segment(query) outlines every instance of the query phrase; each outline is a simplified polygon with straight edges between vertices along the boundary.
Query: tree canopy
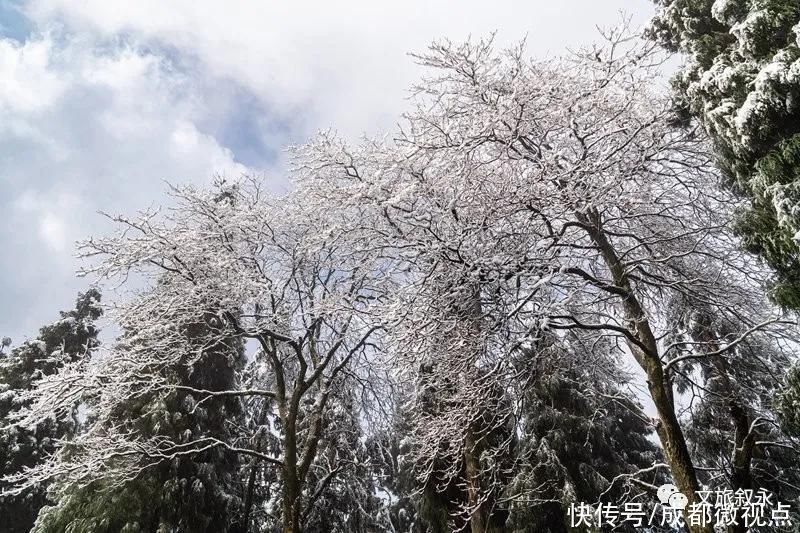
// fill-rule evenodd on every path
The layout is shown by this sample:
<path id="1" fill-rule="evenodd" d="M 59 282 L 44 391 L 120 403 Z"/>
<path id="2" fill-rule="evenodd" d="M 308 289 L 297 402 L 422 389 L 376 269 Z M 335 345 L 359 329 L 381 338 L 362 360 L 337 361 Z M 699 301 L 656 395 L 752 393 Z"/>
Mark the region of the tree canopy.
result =
<path id="1" fill-rule="evenodd" d="M 732 186 L 750 200 L 737 221 L 737 228 L 745 246 L 765 259 L 778 274 L 779 279 L 772 289 L 773 298 L 782 305 L 796 308 L 800 306 L 800 223 L 798 207 L 800 200 L 800 82 L 800 4 L 793 0 L 657 0 L 658 13 L 651 26 L 651 36 L 671 50 L 681 52 L 687 60 L 673 81 L 677 105 L 681 114 L 698 119 L 713 140 L 723 169 Z"/>
<path id="2" fill-rule="evenodd" d="M 796 318 L 767 297 L 776 276 L 742 245 L 733 228 L 741 201 L 721 183 L 711 138 L 698 126 L 682 124 L 671 99 L 657 90 L 661 55 L 655 45 L 614 29 L 600 45 L 548 60 L 530 60 L 523 44 L 500 50 L 491 39 L 435 43 L 416 59 L 428 73 L 415 88 L 410 110 L 392 135 L 350 143 L 329 130 L 291 149 L 291 192 L 272 194 L 261 177 L 220 179 L 210 186 L 171 185 L 169 207 L 110 217 L 117 231 L 81 242 L 86 274 L 123 287 L 111 315 L 121 334 L 89 358 L 71 359 L 26 385 L 11 427 L 35 427 L 49 420 L 68 420 L 78 405 L 88 413 L 79 428 L 55 453 L 3 478 L 12 497 L 49 483 L 53 504 L 38 514 L 37 531 L 215 531 L 476 533 L 568 531 L 571 505 L 634 504 L 656 511 L 658 486 L 673 482 L 691 506 L 701 506 L 708 491 L 769 491 L 784 502 L 798 499 L 796 419 L 787 415 L 797 396 L 783 391 L 783 377 L 796 355 Z M 745 532 L 745 516 L 735 511 L 728 532 Z M 712 523 L 690 523 L 689 533 L 711 533 Z M 787 531 L 782 523 L 761 531 Z"/>

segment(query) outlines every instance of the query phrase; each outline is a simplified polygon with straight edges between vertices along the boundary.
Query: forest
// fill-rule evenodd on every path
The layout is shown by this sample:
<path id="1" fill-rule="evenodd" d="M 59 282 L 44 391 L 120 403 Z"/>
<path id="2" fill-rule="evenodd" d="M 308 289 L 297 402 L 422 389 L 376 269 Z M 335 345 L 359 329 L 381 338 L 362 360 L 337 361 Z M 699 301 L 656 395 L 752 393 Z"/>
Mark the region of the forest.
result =
<path id="1" fill-rule="evenodd" d="M 162 197 L 137 212 L 104 214 L 116 229 L 78 243 L 85 288 L 70 308 L 24 343 L 3 337 L 0 353 L 0 532 L 15 533 L 364 533 L 769 532 L 800 532 L 800 344 L 800 4 L 795 0 L 657 0 L 657 16 L 642 32 L 625 25 L 602 31 L 596 42 L 546 59 L 529 56 L 525 41 L 501 48 L 492 35 L 457 43 L 442 38 L 411 57 L 425 69 L 395 130 L 353 142 L 331 129 L 289 148 L 288 192 L 276 193 L 268 175 L 218 176 L 207 186 L 168 184 Z M 686 497 L 670 521 L 663 520 L 665 484 Z M 683 62 L 667 84 L 664 64 L 678 55 Z"/>

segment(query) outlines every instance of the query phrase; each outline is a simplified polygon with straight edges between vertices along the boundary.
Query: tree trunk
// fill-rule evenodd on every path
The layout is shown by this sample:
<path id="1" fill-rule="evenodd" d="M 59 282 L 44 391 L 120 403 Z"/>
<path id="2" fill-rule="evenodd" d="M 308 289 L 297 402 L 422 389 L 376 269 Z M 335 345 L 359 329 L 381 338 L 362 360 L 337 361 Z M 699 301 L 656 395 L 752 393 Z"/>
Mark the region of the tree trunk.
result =
<path id="1" fill-rule="evenodd" d="M 502 533 L 501 529 L 494 527 L 492 518 L 494 502 L 494 498 L 485 498 L 480 460 L 483 450 L 483 445 L 478 435 L 480 423 L 476 423 L 476 427 L 472 425 L 466 428 L 464 439 L 464 450 L 465 472 L 467 491 L 467 502 L 470 513 L 469 525 L 471 533 Z M 481 312 L 480 286 L 476 284 L 471 287 L 471 292 L 459 311 L 465 319 L 473 323 L 475 328 L 480 328 Z M 473 356 L 473 363 L 477 361 L 478 351 Z"/>
<path id="2" fill-rule="evenodd" d="M 751 470 L 752 455 L 755 442 L 755 433 L 750 431 L 750 421 L 746 412 L 735 400 L 731 400 L 729 406 L 735 429 L 734 448 L 732 456 L 732 473 L 731 484 L 734 491 L 741 489 L 753 489 Z M 729 526 L 728 533 L 743 533 L 747 531 L 741 516 L 737 516 L 739 524 Z"/>
<path id="3" fill-rule="evenodd" d="M 615 289 L 620 295 L 625 316 L 629 323 L 629 330 L 633 338 L 627 338 L 626 341 L 634 357 L 646 374 L 648 389 L 658 414 L 656 429 L 676 486 L 688 499 L 689 505 L 700 502 L 697 493 L 700 487 L 684 435 L 675 413 L 671 383 L 667 380 L 659 354 L 658 345 L 645 312 L 633 288 L 614 247 L 603 230 L 599 214 L 593 213 L 588 215 L 578 214 L 577 218 L 583 224 L 601 255 L 610 272 Z M 687 518 L 687 527 L 691 533 L 713 533 L 712 526 L 689 526 Z"/>
<path id="4" fill-rule="evenodd" d="M 729 366 L 724 356 L 717 356 L 712 362 L 715 369 L 725 384 L 725 389 L 731 393 L 728 399 L 728 407 L 734 429 L 734 440 L 731 461 L 732 473 L 730 483 L 733 491 L 740 489 L 751 489 L 753 485 L 751 467 L 753 450 L 755 443 L 755 433 L 750 431 L 750 417 L 739 401 L 733 394 L 736 389 L 730 379 Z M 721 344 L 710 329 L 710 319 L 706 325 L 704 342 L 714 351 L 720 350 Z M 747 529 L 740 514 L 737 509 L 737 518 L 738 524 L 728 526 L 727 533 L 745 533 Z"/>
<path id="5" fill-rule="evenodd" d="M 296 424 L 297 414 L 297 404 L 293 401 L 288 409 L 285 401 L 281 402 L 279 398 L 279 409 L 284 427 L 284 452 L 282 510 L 283 533 L 301 533 L 300 522 L 300 511 L 301 481 L 298 475 L 298 458 Z"/>
<path id="6" fill-rule="evenodd" d="M 258 460 L 254 459 L 251 466 L 251 471 L 249 477 L 245 499 L 245 503 L 242 524 L 242 533 L 249 533 L 249 524 L 253 501 L 253 496 L 257 474 Z"/>
<path id="7" fill-rule="evenodd" d="M 475 436 L 474 430 L 469 429 L 465 437 L 465 471 L 466 475 L 468 503 L 470 511 L 470 533 L 502 533 L 505 529 L 497 526 L 492 519 L 493 502 L 484 500 L 481 479 L 481 470 L 480 463 L 481 447 Z"/>
<path id="8" fill-rule="evenodd" d="M 296 479 L 290 475 L 285 477 L 284 484 L 282 508 L 283 526 L 283 533 L 302 533 L 300 525 L 300 493 L 298 484 Z"/>
<path id="9" fill-rule="evenodd" d="M 480 453 L 475 442 L 474 433 L 471 428 L 467 430 L 465 437 L 465 470 L 467 486 L 467 502 L 470 513 L 470 529 L 471 533 L 484 533 L 487 529 L 488 517 L 485 515 L 481 497 L 480 469 L 479 458 Z"/>

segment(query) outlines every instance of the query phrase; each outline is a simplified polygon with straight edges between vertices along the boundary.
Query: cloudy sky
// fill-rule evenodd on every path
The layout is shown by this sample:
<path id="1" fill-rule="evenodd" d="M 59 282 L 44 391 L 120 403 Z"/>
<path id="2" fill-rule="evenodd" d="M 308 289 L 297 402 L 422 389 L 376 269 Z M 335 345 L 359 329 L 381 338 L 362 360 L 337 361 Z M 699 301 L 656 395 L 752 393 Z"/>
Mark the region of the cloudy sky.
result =
<path id="1" fill-rule="evenodd" d="M 162 202 L 165 182 L 209 182 L 215 174 L 232 175 L 249 172 L 270 176 L 276 190 L 286 186 L 282 176 L 283 147 L 321 129 L 334 128 L 350 138 L 392 128 L 402 111 L 407 88 L 420 74 L 406 52 L 422 50 L 434 38 L 461 40 L 495 31 L 501 44 L 527 37 L 531 55 L 553 55 L 596 38 L 596 25 L 614 25 L 624 11 L 639 25 L 653 13 L 651 0 L 484 0 L 436 1 L 432 0 L 319 2 L 253 0 L 247 1 L 169 0 L 0 0 L 0 205 L 3 220 L 0 226 L 0 334 L 22 341 L 72 303 L 89 281 L 75 278 L 74 241 L 109 229 L 97 211 L 130 212 Z"/>

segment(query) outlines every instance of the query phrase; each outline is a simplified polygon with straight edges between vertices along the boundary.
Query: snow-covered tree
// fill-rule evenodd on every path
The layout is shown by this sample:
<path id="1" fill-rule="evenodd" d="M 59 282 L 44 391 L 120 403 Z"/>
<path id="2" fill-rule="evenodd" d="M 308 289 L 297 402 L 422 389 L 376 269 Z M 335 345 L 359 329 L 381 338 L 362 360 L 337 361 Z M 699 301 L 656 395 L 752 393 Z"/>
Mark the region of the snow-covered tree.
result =
<path id="1" fill-rule="evenodd" d="M 102 476 L 79 485 L 57 478 L 50 495 L 56 505 L 42 509 L 33 531 L 45 533 L 95 531 L 100 532 L 223 531 L 240 532 L 239 515 L 241 505 L 238 456 L 218 447 L 210 447 L 190 454 L 175 454 L 170 458 L 143 457 L 139 465 L 142 469 L 138 474 L 109 483 Z M 237 373 L 242 363 L 242 347 L 238 341 L 206 343 L 211 335 L 205 322 L 183 325 L 179 334 L 184 345 L 182 357 L 170 362 L 162 361 L 159 367 L 150 369 L 157 377 L 174 386 L 147 392 L 134 392 L 127 401 L 119 401 L 108 417 L 97 417 L 96 390 L 87 392 L 86 404 L 92 417 L 88 430 L 99 434 L 118 432 L 142 441 L 185 443 L 201 439 L 233 442 L 241 423 L 242 411 L 238 397 L 227 397 L 198 407 L 192 390 L 223 391 L 236 387 Z M 119 338 L 114 352 L 142 356 L 148 339 L 129 331 Z M 79 464 L 97 451 L 83 446 L 79 439 L 61 449 L 62 460 Z"/>
<path id="2" fill-rule="evenodd" d="M 652 36 L 671 50 L 685 54 L 687 61 L 674 80 L 677 104 L 684 115 L 698 118 L 713 139 L 724 168 L 733 185 L 750 199 L 750 204 L 738 221 L 737 226 L 747 248 L 760 254 L 780 275 L 772 294 L 780 304 L 800 308 L 800 255 L 798 251 L 800 231 L 800 43 L 800 4 L 794 0 L 656 0 L 658 11 L 651 28 Z"/>
<path id="3" fill-rule="evenodd" d="M 768 388 L 780 381 L 771 362 L 760 362 L 745 353 L 746 341 L 767 330 L 760 338 L 779 353 L 792 333 L 786 319 L 765 301 L 764 289 L 772 280 L 740 246 L 730 229 L 738 202 L 721 189 L 707 140 L 699 129 L 678 129 L 671 101 L 654 88 L 660 61 L 651 48 L 612 31 L 607 47 L 597 47 L 560 60 L 531 62 L 519 46 L 497 54 L 489 41 L 461 44 L 439 43 L 419 59 L 432 72 L 416 89 L 416 105 L 393 142 L 373 140 L 351 148 L 329 134 L 298 150 L 298 169 L 308 201 L 361 213 L 363 218 L 350 220 L 351 231 L 371 232 L 374 250 L 401 263 L 407 284 L 395 294 L 397 322 L 398 356 L 421 364 L 431 357 L 448 368 L 440 379 L 455 384 L 454 410 L 428 420 L 429 434 L 455 445 L 438 449 L 463 450 L 464 430 L 477 418 L 483 370 L 495 377 L 508 375 L 510 356 L 544 331 L 591 333 L 612 343 L 611 358 L 636 361 L 644 374 L 643 382 L 657 413 L 655 425 L 673 481 L 691 502 L 698 502 L 698 459 L 687 442 L 678 381 L 685 380 L 700 392 L 705 386 L 692 372 L 699 363 L 741 357 L 774 377 Z M 682 296 L 702 304 L 719 321 L 736 320 L 742 326 L 697 344 L 663 342 L 674 331 L 669 303 Z M 733 429 L 725 434 L 730 447 L 737 442 Z M 692 525 L 692 532 L 708 529 Z"/>
<path id="4" fill-rule="evenodd" d="M 324 476 L 318 476 L 316 460 L 325 443 L 330 401 L 346 370 L 354 372 L 374 348 L 371 338 L 381 327 L 366 310 L 369 303 L 381 297 L 383 273 L 376 262 L 358 252 L 359 237 L 336 232 L 336 216 L 309 209 L 301 199 L 271 198 L 254 178 L 206 189 L 179 186 L 171 190 L 176 205 L 166 213 L 146 212 L 137 217 L 111 217 L 122 227 L 117 235 L 90 240 L 83 245 L 84 255 L 97 261 L 86 270 L 104 279 L 139 277 L 148 287 L 133 289 L 112 315 L 125 334 L 87 368 L 69 364 L 24 396 L 30 406 L 19 414 L 18 423 L 24 425 L 66 413 L 75 397 L 89 398 L 92 411 L 88 427 L 54 458 L 11 478 L 21 491 L 45 480 L 56 479 L 64 495 L 98 484 L 111 493 L 134 480 L 141 480 L 173 465 L 210 462 L 201 471 L 224 471 L 224 462 L 248 458 L 276 469 L 281 482 L 278 515 L 284 532 L 300 532 L 317 487 L 331 484 L 342 467 L 334 463 Z M 259 439 L 237 429 L 237 418 L 224 406 L 235 399 L 265 398 L 277 425 L 278 454 L 258 446 Z M 239 345 L 247 347 L 269 375 L 270 389 L 244 388 L 236 373 Z M 232 480 L 218 479 L 211 485 L 176 472 L 176 492 L 208 494 L 234 504 L 237 495 L 224 492 Z M 176 521 L 164 526 L 188 532 L 204 527 Z M 217 418 L 212 432 L 194 419 Z M 233 528 L 239 517 L 228 515 L 228 527 Z"/>
<path id="5" fill-rule="evenodd" d="M 77 403 L 67 404 L 68 416 L 62 419 L 46 418 L 32 425 L 12 426 L 13 416 L 28 405 L 25 395 L 40 379 L 53 375 L 65 364 L 84 365 L 93 351 L 99 346 L 98 331 L 95 322 L 102 316 L 99 291 L 92 289 L 78 296 L 74 310 L 62 312 L 59 321 L 41 328 L 36 339 L 28 341 L 6 353 L 0 349 L 0 475 L 6 476 L 20 473 L 23 469 L 37 466 L 56 450 L 59 439 L 67 439 L 77 430 L 80 423 Z M 0 516 L 2 516 L 3 530 L 10 533 L 30 531 L 39 509 L 47 503 L 45 486 L 38 486 L 26 494 L 0 496 Z M 3 349 L 11 345 L 11 339 L 3 339 Z M 0 490 L 8 488 L 5 483 L 0 482 Z"/>
<path id="6" fill-rule="evenodd" d="M 376 533 L 392 531 L 386 514 L 381 512 L 381 504 L 371 473 L 371 463 L 365 439 L 365 430 L 359 419 L 358 401 L 354 392 L 359 389 L 351 381 L 344 379 L 331 399 L 331 407 L 327 412 L 318 454 L 309 474 L 309 491 L 302 530 L 308 533 L 325 533 L 331 531 L 359 533 Z"/>
<path id="7" fill-rule="evenodd" d="M 409 436 L 412 431 L 411 409 L 402 408 L 413 394 L 401 388 L 395 392 L 398 405 L 387 414 L 388 421 L 387 426 L 374 431 L 367 441 L 368 452 L 376 491 L 382 498 L 383 513 L 388 519 L 396 533 L 434 533 L 437 528 L 427 523 L 420 510 L 426 504 L 431 505 L 431 501 L 423 502 L 420 496 L 425 496 L 424 491 L 420 491 L 415 478 L 414 465 L 410 458 L 411 449 Z M 448 509 L 447 500 L 442 497 L 441 509 Z M 442 513 L 432 513 L 438 516 Z M 444 519 L 445 524 L 449 516 Z"/>
<path id="8" fill-rule="evenodd" d="M 570 505 L 582 502 L 623 504 L 636 501 L 648 507 L 647 489 L 667 482 L 666 465 L 657 447 L 651 440 L 653 426 L 631 391 L 626 389 L 629 379 L 607 355 L 609 346 L 590 335 L 569 336 L 565 339 L 549 333 L 520 355 L 517 365 L 526 379 L 522 394 L 523 404 L 520 410 L 522 446 L 516 459 L 514 480 L 507 487 L 505 497 L 511 502 L 509 531 L 567 532 L 570 524 L 567 511 Z M 624 531 L 626 525 L 622 524 L 617 530 Z"/>
<path id="9" fill-rule="evenodd" d="M 797 500 L 800 475 L 796 467 L 797 452 L 789 436 L 781 431 L 774 399 L 781 389 L 783 376 L 793 359 L 788 352 L 762 331 L 747 332 L 748 328 L 737 315 L 712 312 L 704 303 L 683 295 L 669 302 L 673 331 L 665 340 L 671 348 L 669 365 L 680 365 L 675 377 L 676 389 L 687 397 L 688 406 L 684 412 L 687 438 L 695 453 L 703 484 L 716 489 L 745 490 L 767 489 L 781 501 Z M 733 339 L 738 346 L 724 357 L 716 356 L 708 357 L 706 353 L 718 351 Z M 791 331 L 785 331 L 779 335 L 789 338 Z M 733 531 L 745 531 L 743 526 Z"/>
<path id="10" fill-rule="evenodd" d="M 251 531 L 444 531 L 499 532 L 528 522 L 526 497 L 547 511 L 535 525 L 558 530 L 567 501 L 647 500 L 655 485 L 668 475 L 692 504 L 703 485 L 785 489 L 768 477 L 782 476 L 796 447 L 779 425 L 771 404 L 795 343 L 796 325 L 766 300 L 766 288 L 773 280 L 732 234 L 738 200 L 720 185 L 708 139 L 700 128 L 678 128 L 671 100 L 654 89 L 660 59 L 654 47 L 614 30 L 605 45 L 546 61 L 529 61 L 521 45 L 497 53 L 490 39 L 456 45 L 442 41 L 417 58 L 430 72 L 415 89 L 414 106 L 393 139 L 369 139 L 351 148 L 330 132 L 294 149 L 292 193 L 274 198 L 255 177 L 205 188 L 173 187 L 171 208 L 116 218 L 120 232 L 84 243 L 82 250 L 101 280 L 139 280 L 114 311 L 122 336 L 89 363 L 68 362 L 19 396 L 25 407 L 11 417 L 21 428 L 70 416 L 78 400 L 89 408 L 86 427 L 48 460 L 7 478 L 13 494 L 53 480 L 59 502 L 39 522 L 68 516 L 102 488 L 103 502 L 129 517 L 165 485 L 179 503 L 195 492 L 225 510 L 202 522 L 119 523 L 130 531 L 223 529 Z M 357 400 L 369 396 L 396 419 L 374 431 Z M 646 394 L 656 415 L 648 420 L 627 388 Z M 592 452 L 571 447 L 575 435 L 582 435 Z M 646 439 L 651 427 L 662 445 L 660 454 Z M 711 528 L 691 525 L 690 533 L 708 533 Z M 90 521 L 81 528 L 118 527 Z M 198 462 L 201 468 L 184 472 L 180 466 Z M 404 398 L 380 399 L 394 389 Z M 707 435 L 691 426 L 706 423 Z"/>
<path id="11" fill-rule="evenodd" d="M 677 106 L 686 117 L 697 118 L 711 136 L 720 158 L 720 164 L 735 189 L 749 198 L 749 204 L 735 222 L 737 231 L 750 251 L 760 254 L 779 276 L 770 293 L 779 304 L 794 308 L 800 307 L 800 230 L 800 75 L 800 4 L 793 0 L 657 0 L 658 12 L 651 28 L 651 35 L 663 45 L 686 56 L 687 61 L 673 80 Z M 741 392 L 762 374 L 743 357 L 732 361 L 704 366 L 704 373 L 715 393 L 702 403 L 696 424 L 701 427 L 711 421 L 725 420 L 734 425 L 737 418 L 742 426 L 761 419 L 753 410 L 752 403 L 770 404 L 773 385 L 755 394 Z M 737 444 L 745 451 L 734 458 L 729 477 L 734 486 L 752 482 L 752 475 L 784 482 L 783 489 L 795 484 L 790 468 L 769 469 L 760 475 L 735 463 L 760 452 L 751 448 L 749 439 Z M 716 318 L 706 316 L 700 321 L 707 337 L 715 334 L 709 330 L 720 326 Z M 737 375 L 733 381 L 714 372 L 722 363 L 731 366 Z M 771 451 L 773 462 L 793 464 L 792 452 L 783 460 L 777 457 L 786 453 L 779 447 Z M 714 434 L 697 431 L 696 436 L 713 450 Z M 723 445 L 714 461 L 726 461 L 730 451 Z M 723 328 L 731 332 L 747 328 L 725 324 Z M 782 412 L 791 419 L 790 404 L 783 403 Z M 750 347 L 748 359 L 759 352 Z M 774 423 L 774 416 L 768 416 L 766 425 Z M 731 411 L 738 411 L 742 416 L 730 417 Z M 740 398 L 752 400 L 741 406 Z M 720 418 L 720 411 L 729 413 L 728 417 Z M 740 428 L 742 438 L 748 433 Z"/>
<path id="12" fill-rule="evenodd" d="M 777 406 L 782 424 L 788 433 L 800 438 L 800 368 L 795 367 L 788 373 L 786 386 L 779 398 Z"/>
<path id="13" fill-rule="evenodd" d="M 354 377 L 342 375 L 332 390 L 325 413 L 316 455 L 310 467 L 303 491 L 303 509 L 300 519 L 301 530 L 307 533 L 322 533 L 328 531 L 346 531 L 356 533 L 391 531 L 387 515 L 381 512 L 381 503 L 378 497 L 367 445 L 366 429 L 363 424 L 357 395 L 363 388 L 353 381 Z M 247 517 L 248 531 L 282 532 L 281 498 L 284 492 L 283 478 L 273 466 L 263 464 L 254 459 L 247 471 Z M 279 456 L 282 448 L 281 422 L 269 398 L 253 399 L 250 411 L 254 419 L 251 448 Z M 247 384 L 263 387 L 269 383 L 272 377 L 270 371 L 264 372 L 263 362 L 255 358 L 248 377 L 261 376 Z M 299 415 L 298 434 L 308 431 L 310 419 L 304 409 Z"/>

